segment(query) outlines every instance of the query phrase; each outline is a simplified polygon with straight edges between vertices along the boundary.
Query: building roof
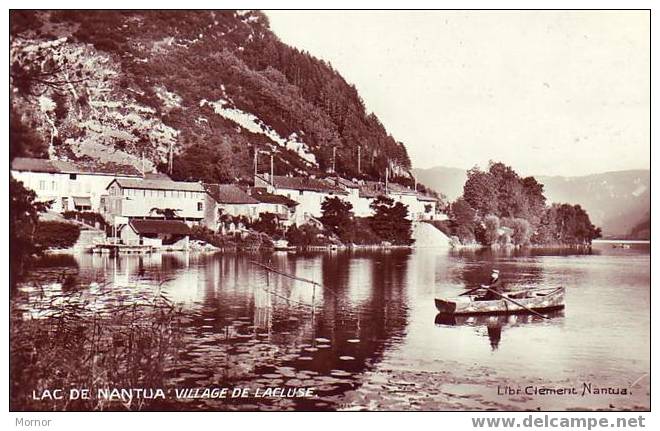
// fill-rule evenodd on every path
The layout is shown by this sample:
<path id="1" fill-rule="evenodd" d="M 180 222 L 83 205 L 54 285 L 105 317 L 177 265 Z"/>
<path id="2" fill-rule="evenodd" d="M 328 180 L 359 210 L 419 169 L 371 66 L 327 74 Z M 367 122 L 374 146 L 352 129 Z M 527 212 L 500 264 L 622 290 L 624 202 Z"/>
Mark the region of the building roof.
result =
<path id="1" fill-rule="evenodd" d="M 332 185 L 340 187 L 349 188 L 359 188 L 359 184 L 357 182 L 344 178 L 340 177 L 336 176 L 338 177 L 328 177 L 324 179 L 327 182 Z"/>
<path id="2" fill-rule="evenodd" d="M 417 200 L 422 201 L 437 202 L 438 200 L 438 199 L 434 197 L 429 195 L 426 195 L 419 193 L 417 195 Z"/>
<path id="3" fill-rule="evenodd" d="M 232 184 L 205 184 L 203 185 L 207 192 L 216 202 L 226 204 L 256 204 L 259 202 L 237 186 Z"/>
<path id="4" fill-rule="evenodd" d="M 164 173 L 158 172 L 145 172 L 144 175 L 144 179 L 149 179 L 168 180 L 172 180 L 170 176 Z"/>
<path id="5" fill-rule="evenodd" d="M 251 196 L 258 201 L 262 203 L 275 204 L 279 204 L 284 205 L 288 207 L 292 207 L 297 205 L 299 203 L 285 196 L 269 193 L 263 188 L 254 188 L 251 192 Z"/>
<path id="6" fill-rule="evenodd" d="M 162 234 L 185 235 L 189 235 L 191 232 L 187 224 L 182 221 L 178 220 L 143 219 L 135 219 L 129 221 L 129 224 L 134 231 L 139 234 Z"/>
<path id="7" fill-rule="evenodd" d="M 384 184 L 378 182 L 372 181 L 367 181 L 363 183 L 365 184 L 360 185 L 359 189 L 359 193 L 360 197 L 371 198 L 375 198 L 385 194 Z"/>
<path id="8" fill-rule="evenodd" d="M 12 161 L 11 166 L 12 170 L 37 172 L 56 173 L 60 170 L 53 164 L 51 160 L 47 159 L 29 158 L 17 157 Z"/>
<path id="9" fill-rule="evenodd" d="M 331 184 L 328 184 L 325 180 L 320 179 L 304 177 L 273 176 L 273 183 L 276 188 L 290 189 L 304 191 L 311 191 L 325 193 L 347 194 L 344 190 Z M 265 178 L 264 181 L 269 182 Z"/>
<path id="10" fill-rule="evenodd" d="M 152 179 L 129 179 L 117 178 L 110 183 L 107 187 L 108 188 L 115 182 L 122 188 L 154 190 L 173 190 L 180 191 L 205 192 L 205 190 L 201 183 L 197 182 L 182 182 L 170 180 Z"/>
<path id="11" fill-rule="evenodd" d="M 12 162 L 11 169 L 19 171 L 41 172 L 48 173 L 65 173 L 95 175 L 113 175 L 131 177 L 141 177 L 140 171 L 132 165 L 125 165 L 112 162 L 84 161 L 70 161 L 17 157 Z"/>
<path id="12" fill-rule="evenodd" d="M 388 193 L 399 194 L 409 194 L 414 195 L 416 194 L 415 190 L 412 189 L 407 187 L 400 184 L 390 182 L 388 185 L 387 190 L 388 188 Z"/>

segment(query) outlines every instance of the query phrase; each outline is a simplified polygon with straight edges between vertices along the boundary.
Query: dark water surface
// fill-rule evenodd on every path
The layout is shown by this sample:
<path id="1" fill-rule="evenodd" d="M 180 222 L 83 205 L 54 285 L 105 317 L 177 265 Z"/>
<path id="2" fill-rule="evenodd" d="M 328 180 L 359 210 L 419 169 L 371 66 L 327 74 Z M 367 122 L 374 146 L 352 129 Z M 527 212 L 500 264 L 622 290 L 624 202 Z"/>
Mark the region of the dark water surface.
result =
<path id="1" fill-rule="evenodd" d="M 648 244 L 635 245 L 630 249 L 614 249 L 610 244 L 598 244 L 589 255 L 546 250 L 506 253 L 423 249 L 382 252 L 343 252 L 252 255 L 227 255 L 163 254 L 114 258 L 96 255 L 62 256 L 34 271 L 35 276 L 68 264 L 82 293 L 103 289 L 130 302 L 132 296 L 158 290 L 181 308 L 187 317 L 179 360 L 166 371 L 168 388 L 227 386 L 242 386 L 252 389 L 272 387 L 314 387 L 318 397 L 302 399 L 193 400 L 170 400 L 161 408 L 184 409 L 291 409 L 546 409 L 648 409 L 650 405 L 650 257 Z M 487 281 L 491 268 L 498 267 L 507 286 L 566 286 L 566 309 L 547 320 L 525 316 L 437 320 L 433 298 L 455 296 L 467 288 Z M 273 274 L 250 263 L 254 260 L 324 285 L 323 289 Z M 576 388 L 577 394 L 561 395 L 524 394 L 526 388 Z M 521 389 L 522 393 L 506 393 L 506 388 Z M 61 289 L 57 284 L 44 287 L 53 290 Z M 589 384 L 593 393 L 582 393 Z M 30 292 L 29 279 L 23 289 Z"/>

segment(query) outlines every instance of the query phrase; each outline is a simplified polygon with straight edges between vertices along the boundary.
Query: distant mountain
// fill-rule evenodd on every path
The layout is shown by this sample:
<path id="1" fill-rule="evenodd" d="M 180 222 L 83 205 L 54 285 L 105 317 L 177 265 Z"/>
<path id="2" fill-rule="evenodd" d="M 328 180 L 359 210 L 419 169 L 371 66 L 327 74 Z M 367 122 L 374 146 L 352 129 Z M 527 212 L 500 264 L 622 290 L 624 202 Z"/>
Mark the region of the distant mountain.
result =
<path id="1" fill-rule="evenodd" d="M 538 181 L 544 185 L 545 194 L 549 202 L 579 204 L 587 210 L 593 223 L 601 228 L 605 237 L 634 237 L 638 239 L 650 239 L 650 170 L 625 170 L 574 177 L 552 176 L 535 176 Z M 447 196 L 452 201 L 462 194 L 462 190 L 466 177 L 466 170 L 446 167 L 436 167 L 428 169 L 414 169 L 413 172 L 419 181 Z"/>
<path id="2" fill-rule="evenodd" d="M 463 186 L 467 177 L 466 173 L 466 169 L 439 166 L 427 169 L 419 169 L 415 168 L 411 171 L 419 181 L 437 192 L 446 196 L 449 201 L 453 201 L 463 193 Z"/>

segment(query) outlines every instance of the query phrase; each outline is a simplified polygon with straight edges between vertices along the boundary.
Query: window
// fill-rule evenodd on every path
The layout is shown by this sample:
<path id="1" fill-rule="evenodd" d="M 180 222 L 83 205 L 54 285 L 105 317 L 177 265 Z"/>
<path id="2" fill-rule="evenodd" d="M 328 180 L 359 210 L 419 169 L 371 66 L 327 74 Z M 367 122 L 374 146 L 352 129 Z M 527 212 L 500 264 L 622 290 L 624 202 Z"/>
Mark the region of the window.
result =
<path id="1" fill-rule="evenodd" d="M 57 183 L 54 181 L 52 181 L 52 190 L 57 190 Z"/>
<path id="2" fill-rule="evenodd" d="M 198 202 L 197 205 L 197 209 L 198 211 L 202 211 L 203 209 L 203 202 Z"/>
<path id="3" fill-rule="evenodd" d="M 77 174 L 69 174 L 69 179 L 72 180 L 76 180 L 77 178 Z"/>
<path id="4" fill-rule="evenodd" d="M 46 186 L 46 181 L 44 180 L 40 180 L 39 183 L 39 189 L 41 190 L 45 190 Z"/>

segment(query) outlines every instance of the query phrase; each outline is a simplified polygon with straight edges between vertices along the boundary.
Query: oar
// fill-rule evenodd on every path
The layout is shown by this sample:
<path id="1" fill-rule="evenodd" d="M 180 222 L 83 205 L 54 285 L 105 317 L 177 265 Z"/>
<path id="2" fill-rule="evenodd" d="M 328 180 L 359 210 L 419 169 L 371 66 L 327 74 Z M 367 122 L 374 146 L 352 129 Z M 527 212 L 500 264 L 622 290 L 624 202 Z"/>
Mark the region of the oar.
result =
<path id="1" fill-rule="evenodd" d="M 483 286 L 479 286 L 479 287 L 471 289 L 458 295 L 459 296 L 463 296 L 478 290 L 486 288 Z"/>
<path id="2" fill-rule="evenodd" d="M 543 315 L 510 298 L 506 296 L 501 294 L 495 290 L 491 289 L 487 287 L 484 287 L 484 289 L 493 293 L 494 293 L 501 298 L 505 299 L 513 303 L 535 315 L 545 319 L 549 319 L 549 317 Z"/>

